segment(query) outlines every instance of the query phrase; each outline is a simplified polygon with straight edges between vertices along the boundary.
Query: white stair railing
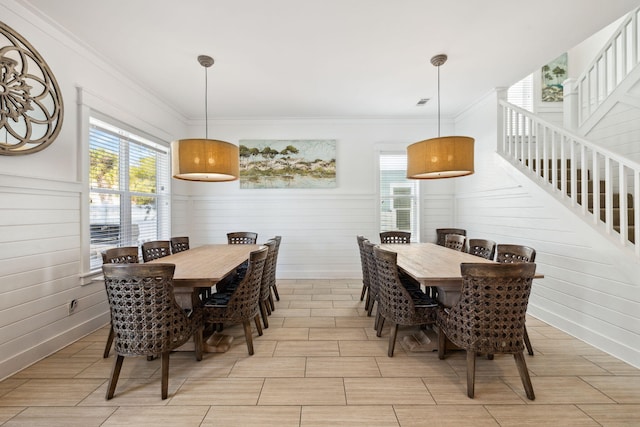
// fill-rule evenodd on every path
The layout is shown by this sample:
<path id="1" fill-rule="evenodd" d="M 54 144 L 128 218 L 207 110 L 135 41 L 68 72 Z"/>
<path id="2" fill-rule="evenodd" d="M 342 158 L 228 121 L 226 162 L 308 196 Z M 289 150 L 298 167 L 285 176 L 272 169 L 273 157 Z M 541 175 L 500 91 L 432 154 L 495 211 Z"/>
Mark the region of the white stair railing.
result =
<path id="1" fill-rule="evenodd" d="M 640 164 L 636 163 L 539 118 L 534 114 L 500 99 L 502 130 L 499 140 L 498 150 L 507 160 L 526 173 L 540 185 L 572 206 L 576 207 L 583 216 L 597 226 L 603 227 L 607 234 L 618 237 L 615 233 L 619 233 L 619 241 L 622 245 L 633 247 L 636 255 L 640 256 L 640 183 Z"/>
<path id="2" fill-rule="evenodd" d="M 586 69 L 581 76 L 576 79 L 576 88 L 578 95 L 577 125 L 581 126 L 596 110 L 634 68 L 639 63 L 639 41 L 638 20 L 640 13 L 640 7 L 628 14 L 619 27 L 598 54 L 594 60 Z"/>

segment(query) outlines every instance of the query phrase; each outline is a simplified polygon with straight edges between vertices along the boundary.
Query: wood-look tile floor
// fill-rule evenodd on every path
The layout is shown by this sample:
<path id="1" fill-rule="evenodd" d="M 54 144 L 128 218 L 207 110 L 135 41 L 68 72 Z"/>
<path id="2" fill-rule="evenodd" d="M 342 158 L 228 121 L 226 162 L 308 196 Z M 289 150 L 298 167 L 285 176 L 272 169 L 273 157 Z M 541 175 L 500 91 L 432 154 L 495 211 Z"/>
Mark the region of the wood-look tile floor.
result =
<path id="1" fill-rule="evenodd" d="M 171 355 L 168 399 L 160 400 L 160 361 L 126 357 L 114 399 L 106 401 L 104 397 L 114 358 L 101 358 L 108 330 L 106 326 L 0 383 L 0 426 L 279 426 L 518 426 L 640 426 L 640 371 L 532 317 L 526 323 L 536 356 L 526 356 L 537 400 L 527 401 L 512 355 L 497 355 L 493 361 L 478 357 L 474 400 L 466 397 L 466 364 L 464 351 L 450 352 L 445 360 L 439 360 L 436 352 L 410 351 L 402 342 L 402 336 L 417 332 L 417 328 L 401 328 L 393 359 L 387 356 L 388 330 L 378 339 L 359 299 L 361 286 L 358 280 L 280 280 L 278 286 L 281 298 L 262 337 L 254 331 L 255 356 L 248 356 L 241 326 L 225 327 L 225 333 L 235 337 L 228 353 L 209 353 L 198 363 L 191 352 L 176 352 Z"/>

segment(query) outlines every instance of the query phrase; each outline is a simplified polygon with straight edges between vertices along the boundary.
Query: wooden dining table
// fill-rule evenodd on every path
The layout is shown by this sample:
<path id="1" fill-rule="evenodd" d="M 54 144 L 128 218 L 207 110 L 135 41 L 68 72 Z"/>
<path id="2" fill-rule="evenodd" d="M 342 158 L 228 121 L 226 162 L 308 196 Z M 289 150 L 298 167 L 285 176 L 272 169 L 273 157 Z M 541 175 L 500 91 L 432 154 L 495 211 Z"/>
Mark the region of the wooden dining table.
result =
<path id="1" fill-rule="evenodd" d="M 435 287 L 437 301 L 446 307 L 451 307 L 458 301 L 462 286 L 461 263 L 497 263 L 497 262 L 431 243 L 412 243 L 408 244 L 379 244 L 380 248 L 397 253 L 397 262 L 398 268 L 410 276 L 426 288 Z M 437 351 L 437 335 L 431 327 L 422 330 L 416 334 L 404 337 L 405 347 L 410 348 L 414 351 Z M 544 278 L 543 274 L 536 272 L 534 278 Z"/>
<path id="2" fill-rule="evenodd" d="M 167 263 L 176 265 L 173 280 L 175 298 L 183 308 L 194 308 L 201 305 L 200 292 L 202 288 L 210 288 L 234 272 L 241 265 L 249 259 L 250 253 L 262 247 L 262 245 L 254 244 L 212 244 L 193 248 L 147 262 L 148 264 Z M 204 350 L 210 352 L 223 352 L 228 349 L 233 337 L 218 333 L 205 337 Z M 193 343 L 187 343 L 178 350 L 193 350 Z"/>
<path id="3" fill-rule="evenodd" d="M 439 302 L 446 306 L 450 306 L 457 301 L 461 288 L 462 278 L 460 267 L 460 263 L 495 263 L 497 262 L 431 243 L 411 243 L 409 244 L 381 244 L 380 248 L 397 253 L 397 265 L 403 271 L 426 288 L 434 286 L 437 290 L 437 295 Z"/>

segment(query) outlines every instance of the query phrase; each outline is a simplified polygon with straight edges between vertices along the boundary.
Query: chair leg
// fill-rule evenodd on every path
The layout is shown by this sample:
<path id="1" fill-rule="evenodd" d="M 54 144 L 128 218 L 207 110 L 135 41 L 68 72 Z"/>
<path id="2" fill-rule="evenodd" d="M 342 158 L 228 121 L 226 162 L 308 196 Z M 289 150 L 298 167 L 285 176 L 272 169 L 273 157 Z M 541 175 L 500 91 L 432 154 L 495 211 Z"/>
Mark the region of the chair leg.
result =
<path id="1" fill-rule="evenodd" d="M 106 400 L 110 400 L 113 397 L 121 369 L 124 358 L 125 357 L 117 354 L 113 365 L 112 372 L 107 389 Z"/>
<path id="2" fill-rule="evenodd" d="M 393 357 L 396 339 L 399 326 L 398 324 L 393 324 L 390 330 L 390 334 L 388 350 L 388 357 Z"/>
<path id="3" fill-rule="evenodd" d="M 245 320 L 244 319 L 243 324 L 248 351 L 249 355 L 253 355 L 254 351 L 252 339 L 252 333 L 251 326 L 249 320 Z"/>
<path id="4" fill-rule="evenodd" d="M 362 301 L 364 300 L 367 289 L 367 287 L 364 283 L 362 289 L 360 299 L 360 301 Z"/>
<path id="5" fill-rule="evenodd" d="M 265 329 L 269 327 L 268 320 L 268 314 L 267 303 L 263 300 L 261 300 L 259 306 L 261 315 L 263 322 L 263 323 Z"/>
<path id="6" fill-rule="evenodd" d="M 254 320 L 258 333 L 258 335 L 262 337 L 263 333 L 262 327 L 260 322 L 260 318 L 259 314 L 256 314 L 255 318 L 254 316 Z"/>
<path id="7" fill-rule="evenodd" d="M 272 311 L 275 311 L 275 307 L 273 295 L 270 292 L 268 302 L 269 302 L 268 307 L 269 311 L 269 315 Z"/>
<path id="8" fill-rule="evenodd" d="M 438 328 L 438 356 L 441 361 L 445 358 L 446 350 L 446 346 L 447 338 L 442 328 Z"/>
<path id="9" fill-rule="evenodd" d="M 162 361 L 161 374 L 161 396 L 163 400 L 167 398 L 168 394 L 168 387 L 169 365 L 169 358 L 170 352 L 164 352 L 161 357 Z"/>
<path id="10" fill-rule="evenodd" d="M 527 349 L 528 354 L 532 356 L 534 355 L 534 353 L 528 334 L 526 326 L 524 328 L 524 342 Z"/>
<path id="11" fill-rule="evenodd" d="M 203 357 L 203 349 L 204 345 L 203 340 L 203 334 L 204 326 L 199 326 L 195 331 L 193 336 L 194 342 L 194 347 L 196 359 L 197 361 L 201 361 Z"/>
<path id="12" fill-rule="evenodd" d="M 103 355 L 103 358 L 108 358 L 109 356 L 110 351 L 114 338 L 114 333 L 113 328 L 111 325 L 110 328 L 105 348 Z"/>
<path id="13" fill-rule="evenodd" d="M 380 315 L 376 331 L 376 335 L 377 337 L 381 337 L 383 328 L 384 327 L 385 319 L 384 317 Z M 378 314 L 375 315 L 378 316 Z"/>
<path id="14" fill-rule="evenodd" d="M 531 381 L 525 359 L 523 353 L 515 353 L 514 356 L 519 373 L 526 393 L 527 398 L 531 400 L 535 400 L 535 396 Z"/>
<path id="15" fill-rule="evenodd" d="M 368 313 L 368 310 L 371 303 L 370 293 L 368 292 L 367 292 L 365 300 L 364 310 Z"/>
<path id="16" fill-rule="evenodd" d="M 274 283 L 272 286 L 272 289 L 274 293 L 275 297 L 277 301 L 280 301 L 280 298 L 278 292 L 277 287 Z"/>
<path id="17" fill-rule="evenodd" d="M 373 315 L 372 314 L 373 308 L 375 304 L 375 299 L 370 297 L 370 303 L 368 307 L 367 314 L 369 316 Z"/>
<path id="18" fill-rule="evenodd" d="M 476 356 L 476 352 L 474 351 L 467 350 L 467 393 L 469 398 L 473 398 L 474 396 L 475 370 Z"/>
<path id="19" fill-rule="evenodd" d="M 271 315 L 273 310 L 271 306 L 273 303 L 273 299 L 271 295 L 268 296 L 270 297 L 266 300 L 265 304 L 267 315 Z"/>
<path id="20" fill-rule="evenodd" d="M 376 312 L 376 315 L 374 319 L 374 330 L 378 331 L 380 322 L 381 320 L 381 316 L 379 312 Z M 380 336 L 379 334 L 378 336 Z"/>

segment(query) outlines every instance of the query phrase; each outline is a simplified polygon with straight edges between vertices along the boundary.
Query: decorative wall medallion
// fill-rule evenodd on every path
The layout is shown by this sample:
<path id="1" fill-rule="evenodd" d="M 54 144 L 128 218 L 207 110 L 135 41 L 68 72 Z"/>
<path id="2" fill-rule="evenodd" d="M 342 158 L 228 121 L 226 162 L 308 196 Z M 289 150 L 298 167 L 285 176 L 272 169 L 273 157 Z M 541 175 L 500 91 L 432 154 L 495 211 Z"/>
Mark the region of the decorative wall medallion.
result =
<path id="1" fill-rule="evenodd" d="M 4 23 L 0 21 L 0 155 L 19 155 L 35 153 L 45 148 L 54 141 L 60 131 L 63 120 L 63 103 L 60 89 L 52 72 L 42 57 L 25 39 Z"/>

